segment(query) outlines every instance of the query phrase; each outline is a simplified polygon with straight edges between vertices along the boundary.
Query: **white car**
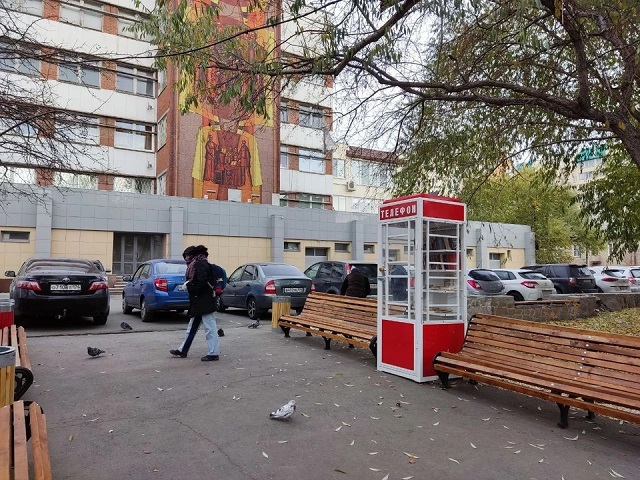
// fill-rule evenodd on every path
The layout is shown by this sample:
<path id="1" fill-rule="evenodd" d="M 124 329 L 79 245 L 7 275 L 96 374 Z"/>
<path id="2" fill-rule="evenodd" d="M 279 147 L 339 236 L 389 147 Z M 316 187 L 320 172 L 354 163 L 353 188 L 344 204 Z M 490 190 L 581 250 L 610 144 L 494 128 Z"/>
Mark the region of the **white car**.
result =
<path id="1" fill-rule="evenodd" d="M 518 269 L 493 269 L 493 272 L 500 278 L 506 289 L 506 295 L 512 296 L 515 301 L 522 301 L 541 300 L 549 298 L 555 291 L 553 282 L 542 274 L 534 271 Z"/>
<path id="2" fill-rule="evenodd" d="M 595 279 L 598 292 L 603 293 L 626 292 L 631 292 L 629 278 L 623 274 L 621 270 L 614 267 L 604 266 L 593 266 L 589 268 Z"/>
<path id="3" fill-rule="evenodd" d="M 636 266 L 613 266 L 609 268 L 620 272 L 629 279 L 629 285 L 631 292 L 640 292 L 640 267 Z"/>

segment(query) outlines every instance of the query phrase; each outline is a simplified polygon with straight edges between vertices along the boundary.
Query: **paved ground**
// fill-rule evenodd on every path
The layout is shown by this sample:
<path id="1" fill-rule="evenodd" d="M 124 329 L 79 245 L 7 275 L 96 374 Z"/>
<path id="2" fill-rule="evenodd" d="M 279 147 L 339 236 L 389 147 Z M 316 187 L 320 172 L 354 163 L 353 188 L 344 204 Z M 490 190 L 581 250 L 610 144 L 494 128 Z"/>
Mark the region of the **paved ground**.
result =
<path id="1" fill-rule="evenodd" d="M 178 346 L 187 320 L 169 315 L 152 324 L 143 324 L 138 315 L 121 315 L 116 298 L 108 324 L 99 328 L 79 320 L 63 326 L 36 324 L 27 326 L 29 348 L 37 381 L 24 398 L 38 401 L 46 411 L 54 479 L 193 479 L 258 480 L 269 479 L 472 479 L 476 480 L 519 479 L 612 479 L 611 469 L 627 479 L 640 479 L 640 427 L 602 418 L 591 424 L 577 411 L 568 431 L 555 427 L 559 414 L 555 405 L 485 386 L 475 387 L 461 381 L 449 391 L 377 372 L 369 351 L 338 346 L 326 353 L 321 338 L 294 333 L 288 340 L 271 329 L 268 321 L 257 330 L 245 328 L 251 322 L 242 314 L 223 314 L 220 323 L 226 334 L 221 340 L 222 354 L 220 362 L 204 363 L 199 358 L 205 352 L 203 333 L 197 337 L 189 359 L 172 358 L 167 351 Z M 288 424 L 268 419 L 268 413 L 292 398 L 299 402 L 296 414 Z M 105 349 L 109 353 L 93 360 L 85 352 L 88 345 Z M 125 319 L 135 330 L 124 333 L 118 326 Z"/>

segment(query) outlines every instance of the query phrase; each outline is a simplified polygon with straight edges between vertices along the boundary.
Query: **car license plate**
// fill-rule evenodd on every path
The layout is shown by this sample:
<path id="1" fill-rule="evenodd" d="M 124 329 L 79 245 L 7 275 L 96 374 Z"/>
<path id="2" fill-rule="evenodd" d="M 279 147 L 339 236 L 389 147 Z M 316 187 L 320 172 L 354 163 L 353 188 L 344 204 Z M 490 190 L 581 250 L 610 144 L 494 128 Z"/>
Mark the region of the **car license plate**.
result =
<path id="1" fill-rule="evenodd" d="M 283 290 L 284 293 L 303 293 L 305 292 L 305 288 L 303 287 L 287 287 L 283 288 Z"/>
<path id="2" fill-rule="evenodd" d="M 52 292 L 53 291 L 80 291 L 81 289 L 81 285 L 79 284 L 51 284 L 50 288 Z"/>

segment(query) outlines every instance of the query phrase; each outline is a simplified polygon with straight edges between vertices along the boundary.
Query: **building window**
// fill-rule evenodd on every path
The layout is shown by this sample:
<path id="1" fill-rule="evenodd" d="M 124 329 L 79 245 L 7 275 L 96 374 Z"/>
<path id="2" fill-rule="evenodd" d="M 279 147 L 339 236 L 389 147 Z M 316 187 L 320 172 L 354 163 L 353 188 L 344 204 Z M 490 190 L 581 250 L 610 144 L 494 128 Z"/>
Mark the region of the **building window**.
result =
<path id="1" fill-rule="evenodd" d="M 338 178 L 345 178 L 345 161 L 342 159 L 333 158 L 333 177 Z"/>
<path id="2" fill-rule="evenodd" d="M 142 20 L 143 16 L 137 12 L 123 9 L 119 9 L 118 14 L 118 35 L 136 39 L 145 39 L 145 33 L 133 28 L 134 25 Z"/>
<path id="3" fill-rule="evenodd" d="M 167 74 L 166 70 L 159 70 L 157 76 L 158 74 L 158 95 L 166 88 L 167 84 Z"/>
<path id="4" fill-rule="evenodd" d="M 100 87 L 100 77 L 99 62 L 92 62 L 80 57 L 75 57 L 65 56 L 60 62 L 58 66 L 58 80 L 62 82 L 67 82 L 79 84 L 92 87 Z"/>
<path id="5" fill-rule="evenodd" d="M 9 10 L 13 10 L 25 13 L 39 16 L 43 16 L 43 0 L 10 0 L 7 2 L 2 2 L 3 7 Z"/>
<path id="6" fill-rule="evenodd" d="M 157 195 L 160 195 L 165 196 L 166 194 L 166 172 L 165 172 L 158 176 L 156 183 L 157 187 Z"/>
<path id="7" fill-rule="evenodd" d="M 281 146 L 280 149 L 280 168 L 288 169 L 289 167 L 289 159 L 288 146 Z"/>
<path id="8" fill-rule="evenodd" d="M 343 196 L 333 196 L 332 201 L 333 199 L 333 206 L 334 210 L 339 211 L 348 211 L 347 206 L 347 197 Z"/>
<path id="9" fill-rule="evenodd" d="M 300 250 L 300 242 L 295 242 L 285 241 L 284 244 L 284 250 L 287 251 L 292 251 L 299 252 Z"/>
<path id="10" fill-rule="evenodd" d="M 298 208 L 325 209 L 324 200 L 324 196 L 320 195 L 316 195 L 306 194 L 301 193 L 299 196 Z"/>
<path id="11" fill-rule="evenodd" d="M 281 101 L 280 106 L 280 122 L 283 123 L 289 123 L 289 117 L 288 102 L 284 101 Z"/>
<path id="12" fill-rule="evenodd" d="M 60 4 L 60 21 L 66 23 L 80 26 L 86 28 L 102 31 L 102 22 L 103 18 L 102 7 L 100 3 L 83 0 L 65 0 L 65 2 Z"/>
<path id="13" fill-rule="evenodd" d="M 152 151 L 153 149 L 153 125 L 139 124 L 130 122 L 116 121 L 116 128 L 114 142 L 115 147 L 126 148 L 130 149 Z"/>
<path id="14" fill-rule="evenodd" d="M 575 245 L 573 245 L 572 248 L 572 252 L 574 257 L 581 257 L 583 256 L 582 247 Z"/>
<path id="15" fill-rule="evenodd" d="M 299 152 L 299 171 L 303 172 L 316 173 L 324 173 L 324 164 L 325 160 L 324 155 L 321 151 L 300 149 Z"/>
<path id="16" fill-rule="evenodd" d="M 141 178 L 115 177 L 114 178 L 113 190 L 119 192 L 142 193 L 149 194 L 153 193 L 153 179 Z"/>
<path id="17" fill-rule="evenodd" d="M 378 199 L 362 198 L 354 197 L 350 197 L 352 201 L 351 210 L 349 211 L 354 211 L 364 213 L 376 213 L 379 207 L 383 200 Z"/>
<path id="18" fill-rule="evenodd" d="M 360 185 L 369 186 L 384 186 L 384 176 L 382 170 L 381 165 L 371 162 L 355 160 L 351 160 L 351 164 L 352 174 L 355 182 Z"/>
<path id="19" fill-rule="evenodd" d="M 0 166 L 0 183 L 5 182 L 5 181 L 14 184 L 35 184 L 35 170 L 30 168 L 12 167 L 8 167 Z"/>
<path id="20" fill-rule="evenodd" d="M 466 251 L 466 257 L 468 258 L 472 258 L 473 256 L 473 249 L 469 248 L 467 248 Z"/>
<path id="21" fill-rule="evenodd" d="M 0 236 L 2 242 L 13 242 L 28 243 L 30 236 L 30 232 L 26 231 L 1 231 Z"/>
<path id="22" fill-rule="evenodd" d="M 364 253 L 367 254 L 375 254 L 375 245 L 373 244 L 364 244 Z"/>
<path id="23" fill-rule="evenodd" d="M 155 93 L 155 76 L 153 71 L 137 68 L 118 65 L 117 67 L 116 82 L 116 90 L 119 91 L 144 96 L 154 97 Z"/>
<path id="24" fill-rule="evenodd" d="M 318 129 L 322 129 L 324 126 L 323 109 L 315 106 L 309 105 L 305 105 L 301 104 L 299 108 L 299 125 L 301 126 L 313 128 Z"/>
<path id="25" fill-rule="evenodd" d="M 59 139 L 69 142 L 87 144 L 99 144 L 99 123 L 97 118 L 79 116 L 74 118 L 57 119 L 56 124 L 56 134 Z"/>
<path id="26" fill-rule="evenodd" d="M 348 243 L 335 243 L 334 246 L 335 251 L 338 252 L 345 253 L 349 253 L 350 249 L 349 251 L 350 244 Z"/>
<path id="27" fill-rule="evenodd" d="M 12 119 L 0 117 L 0 131 L 5 132 L 6 135 L 14 135 L 22 137 L 25 140 L 36 139 L 38 135 L 39 130 L 36 124 L 23 121 L 27 119 Z"/>
<path id="28" fill-rule="evenodd" d="M 35 76 L 40 76 L 41 65 L 40 61 L 37 57 L 41 52 L 25 46 L 7 42 L 0 42 L 0 70 Z"/>
<path id="29" fill-rule="evenodd" d="M 389 252 L 389 261 L 394 262 L 399 261 L 400 255 L 400 251 L 397 249 L 390 249 Z"/>
<path id="30" fill-rule="evenodd" d="M 167 141 L 167 114 L 158 122 L 157 129 L 158 127 L 158 150 L 165 145 Z"/>
<path id="31" fill-rule="evenodd" d="M 98 189 L 98 177 L 95 175 L 71 173 L 67 172 L 56 172 L 54 179 L 54 183 L 55 187 L 89 189 Z"/>

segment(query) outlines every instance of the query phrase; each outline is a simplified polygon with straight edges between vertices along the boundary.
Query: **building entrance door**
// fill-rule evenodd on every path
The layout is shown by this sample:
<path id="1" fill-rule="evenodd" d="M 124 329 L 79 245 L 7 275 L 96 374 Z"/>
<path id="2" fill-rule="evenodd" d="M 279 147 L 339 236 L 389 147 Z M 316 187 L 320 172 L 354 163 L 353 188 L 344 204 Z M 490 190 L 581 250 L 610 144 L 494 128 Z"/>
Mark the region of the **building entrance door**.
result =
<path id="1" fill-rule="evenodd" d="M 143 234 L 121 233 L 114 233 L 114 240 L 113 263 L 113 273 L 117 275 L 122 275 L 133 274 L 139 265 L 149 260 L 156 258 L 162 258 L 163 254 L 163 235 L 157 234 Z"/>

